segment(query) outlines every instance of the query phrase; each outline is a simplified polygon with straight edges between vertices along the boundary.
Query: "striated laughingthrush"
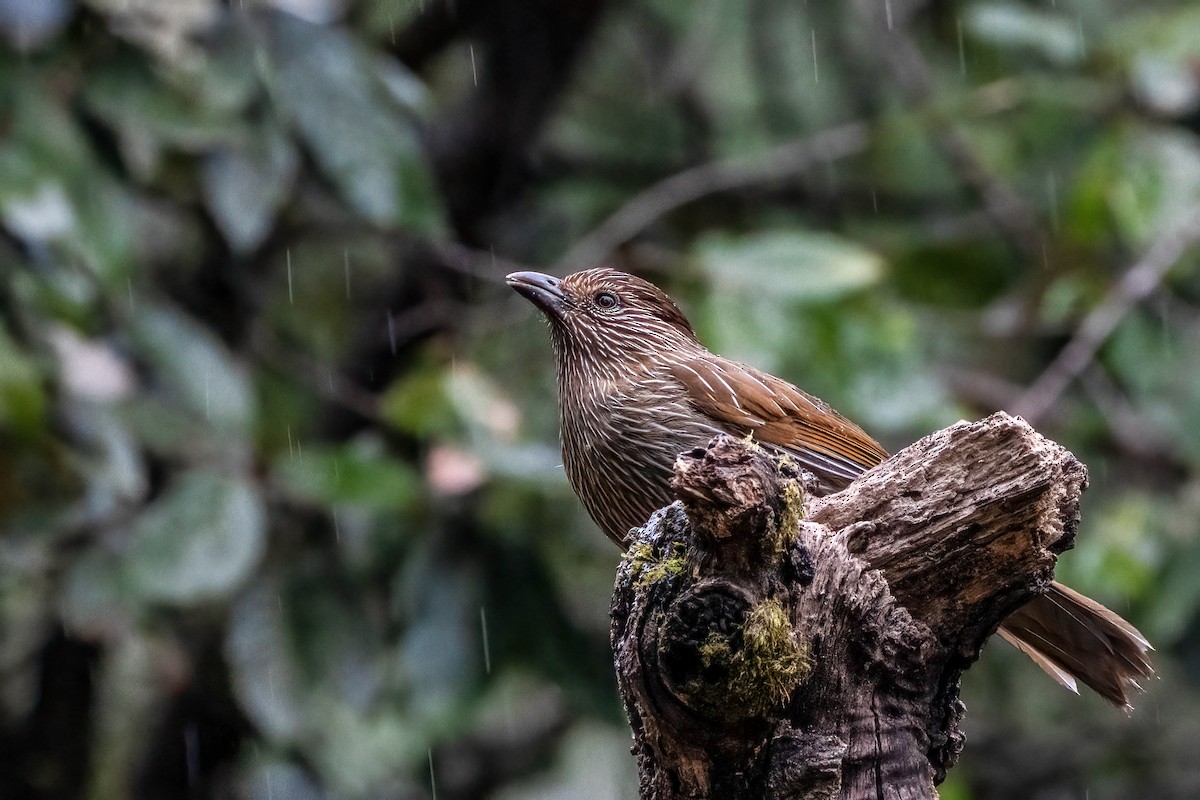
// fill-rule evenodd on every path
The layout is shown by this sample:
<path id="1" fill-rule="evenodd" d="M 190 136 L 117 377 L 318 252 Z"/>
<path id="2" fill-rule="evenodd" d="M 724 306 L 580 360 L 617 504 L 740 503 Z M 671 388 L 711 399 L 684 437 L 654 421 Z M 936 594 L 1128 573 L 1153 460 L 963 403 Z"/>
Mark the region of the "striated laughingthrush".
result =
<path id="1" fill-rule="evenodd" d="M 532 271 L 509 274 L 507 283 L 537 306 L 549 319 L 557 364 L 564 466 L 570 483 L 597 524 L 618 546 L 626 546 L 629 529 L 644 525 L 653 511 L 673 501 L 669 483 L 677 455 L 703 445 L 720 432 L 752 437 L 761 444 L 781 450 L 818 477 L 822 493 L 838 492 L 863 472 L 887 459 L 887 452 L 865 432 L 822 401 L 772 375 L 713 354 L 700 343 L 686 317 L 665 293 L 645 280 L 612 269 L 597 268 L 558 278 Z M 1150 644 L 1133 626 L 1100 604 L 1058 583 L 1007 617 L 999 632 L 1063 685 L 1075 691 L 1078 679 L 1118 706 L 1129 706 L 1129 692 L 1154 672 L 1146 654 Z"/>

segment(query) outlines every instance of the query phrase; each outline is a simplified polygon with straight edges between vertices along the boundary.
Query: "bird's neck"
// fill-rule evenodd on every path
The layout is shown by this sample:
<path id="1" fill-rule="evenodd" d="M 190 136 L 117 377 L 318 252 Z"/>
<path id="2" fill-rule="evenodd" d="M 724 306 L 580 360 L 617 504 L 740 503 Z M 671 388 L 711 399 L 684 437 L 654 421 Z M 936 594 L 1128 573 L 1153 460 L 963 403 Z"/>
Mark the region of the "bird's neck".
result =
<path id="1" fill-rule="evenodd" d="M 554 336 L 554 343 L 561 403 L 583 405 L 602 402 L 612 395 L 662 375 L 670 362 L 707 352 L 697 343 L 682 340 L 671 347 L 628 347 L 618 348 L 598 346 L 596 342 L 580 342 L 567 336 Z"/>
<path id="2" fill-rule="evenodd" d="M 609 358 L 598 358 L 595 353 L 566 344 L 556 347 L 557 376 L 562 404 L 590 405 L 640 380 L 648 371 L 647 361 L 636 359 L 623 359 L 619 361 Z"/>

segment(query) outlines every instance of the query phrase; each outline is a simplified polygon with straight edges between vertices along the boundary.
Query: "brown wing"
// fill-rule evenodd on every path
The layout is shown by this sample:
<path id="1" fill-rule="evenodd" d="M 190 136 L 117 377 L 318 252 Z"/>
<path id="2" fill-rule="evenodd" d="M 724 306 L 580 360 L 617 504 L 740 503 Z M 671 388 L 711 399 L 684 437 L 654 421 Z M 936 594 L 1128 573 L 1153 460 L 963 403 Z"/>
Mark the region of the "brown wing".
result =
<path id="1" fill-rule="evenodd" d="M 778 446 L 819 477 L 833 490 L 843 487 L 863 472 L 888 458 L 886 451 L 860 428 L 839 414 L 825 402 L 780 379 L 743 364 L 713 356 L 686 359 L 671 366 L 672 375 L 684 386 L 690 400 L 697 410 L 736 432 L 753 434 L 755 439 L 766 444 Z"/>

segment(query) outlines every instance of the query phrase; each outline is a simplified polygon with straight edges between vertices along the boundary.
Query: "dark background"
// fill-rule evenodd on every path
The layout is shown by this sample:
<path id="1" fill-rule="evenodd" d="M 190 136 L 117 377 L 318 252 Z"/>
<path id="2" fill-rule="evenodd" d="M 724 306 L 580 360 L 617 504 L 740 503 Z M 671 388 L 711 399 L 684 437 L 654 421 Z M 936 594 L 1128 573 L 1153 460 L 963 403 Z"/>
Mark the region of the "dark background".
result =
<path id="1" fill-rule="evenodd" d="M 584 516 L 560 471 L 549 338 L 535 310 L 501 283 L 512 268 L 567 270 L 606 261 L 656 280 L 680 299 L 711 348 L 787 377 L 828 400 L 894 449 L 949 423 L 1006 408 L 1073 449 L 1092 469 L 1077 550 L 1062 559 L 1058 577 L 1126 614 L 1155 642 L 1159 674 L 1128 718 L 1092 696 L 1073 697 L 999 641 L 966 676 L 969 745 L 942 792 L 950 800 L 1200 797 L 1200 539 L 1200 8 L 1188 2 L 669 0 L 0 0 L 0 798 L 630 798 L 636 790 L 607 647 L 607 610 L 617 553 Z"/>

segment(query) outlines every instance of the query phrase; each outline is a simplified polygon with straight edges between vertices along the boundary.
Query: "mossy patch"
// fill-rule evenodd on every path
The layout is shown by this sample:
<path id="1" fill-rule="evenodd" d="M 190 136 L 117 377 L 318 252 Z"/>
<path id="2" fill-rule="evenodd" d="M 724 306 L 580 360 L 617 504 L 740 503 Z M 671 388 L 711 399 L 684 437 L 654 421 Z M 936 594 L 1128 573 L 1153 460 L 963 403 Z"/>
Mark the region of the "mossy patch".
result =
<path id="1" fill-rule="evenodd" d="M 712 632 L 699 649 L 705 669 L 718 671 L 727 674 L 725 702 L 729 706 L 744 708 L 753 715 L 762 715 L 788 700 L 792 691 L 810 674 L 811 668 L 805 647 L 794 638 L 789 617 L 778 600 L 768 599 L 750 610 L 741 629 L 741 648 L 735 649 L 733 639 L 716 631 Z"/>
<path id="2" fill-rule="evenodd" d="M 785 552 L 797 536 L 798 523 L 805 518 L 804 505 L 805 495 L 801 484 L 798 479 L 800 467 L 787 453 L 772 449 L 767 455 L 774 459 L 775 466 L 780 475 L 781 493 L 781 515 L 779 523 L 769 544 L 773 546 L 774 552 L 779 553 Z M 764 446 L 756 441 L 751 433 L 742 439 L 741 443 L 754 453 L 766 453 Z"/>
<path id="3" fill-rule="evenodd" d="M 634 575 L 634 585 L 639 588 L 645 588 L 652 584 L 669 577 L 680 575 L 686 570 L 687 562 L 685 546 L 678 542 L 670 543 L 668 552 L 662 554 L 656 553 L 652 544 L 639 541 L 630 547 L 625 556 Z"/>
<path id="4" fill-rule="evenodd" d="M 781 497 L 782 512 L 776 542 L 779 552 L 783 552 L 795 540 L 798 533 L 799 523 L 805 518 L 804 503 L 805 495 L 800 483 L 794 480 L 785 480 Z"/>

